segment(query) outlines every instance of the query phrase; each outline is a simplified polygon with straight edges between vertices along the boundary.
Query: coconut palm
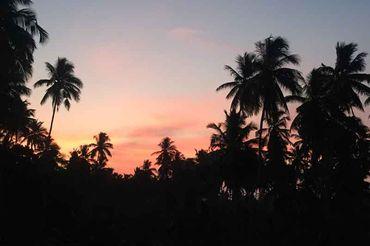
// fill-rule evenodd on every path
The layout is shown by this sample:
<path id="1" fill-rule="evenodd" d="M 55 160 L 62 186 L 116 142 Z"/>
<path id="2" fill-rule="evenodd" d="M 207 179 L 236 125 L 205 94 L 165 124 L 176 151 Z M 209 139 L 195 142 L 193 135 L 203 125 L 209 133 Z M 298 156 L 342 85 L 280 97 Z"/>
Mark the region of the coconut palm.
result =
<path id="1" fill-rule="evenodd" d="M 134 177 L 139 179 L 146 180 L 150 180 L 154 178 L 156 174 L 157 170 L 156 169 L 152 167 L 152 162 L 148 160 L 144 160 L 143 165 L 140 167 L 135 168 L 134 173 Z"/>
<path id="2" fill-rule="evenodd" d="M 152 167 L 152 162 L 148 160 L 144 160 L 142 167 L 141 167 L 143 171 L 149 175 L 150 177 L 154 177 L 156 172 L 156 169 Z"/>
<path id="3" fill-rule="evenodd" d="M 290 131 L 287 126 L 290 119 L 288 115 L 283 111 L 279 111 L 274 120 L 269 123 L 269 127 L 262 129 L 263 142 L 266 143 L 267 148 L 267 152 L 266 156 L 268 161 L 272 161 L 280 165 L 282 164 L 286 164 L 288 159 L 290 156 L 289 146 L 292 144 L 290 140 L 291 134 L 290 136 Z"/>
<path id="4" fill-rule="evenodd" d="M 28 127 L 30 123 L 34 120 L 34 114 L 35 110 L 28 108 L 29 103 L 18 98 L 18 99 L 13 101 L 12 105 L 10 105 L 8 117 L 0 124 L 1 130 L 4 135 L 3 141 L 8 142 L 12 142 L 18 144 L 20 137 L 26 135 L 28 131 Z"/>
<path id="5" fill-rule="evenodd" d="M 339 112 L 333 112 L 333 108 L 328 98 L 327 86 L 328 84 L 328 76 L 319 69 L 314 69 L 308 74 L 307 83 L 304 87 L 302 96 L 289 96 L 285 99 L 290 102 L 298 102 L 302 104 L 296 109 L 297 113 L 296 117 L 292 120 L 291 128 L 299 133 L 299 137 L 301 140 L 299 143 L 299 149 L 304 150 L 306 156 L 311 155 L 311 161 L 315 163 L 319 159 L 320 155 L 328 145 L 326 142 L 327 138 L 325 137 L 333 127 L 329 127 L 333 124 L 333 115 L 338 115 Z"/>
<path id="6" fill-rule="evenodd" d="M 87 145 L 80 145 L 78 149 L 76 151 L 78 155 L 81 158 L 85 158 L 83 159 L 89 160 L 90 156 L 90 152 L 89 147 L 91 146 Z"/>
<path id="7" fill-rule="evenodd" d="M 0 92 L 8 92 L 10 88 L 17 89 L 21 89 L 18 93 L 23 94 L 28 91 L 24 84 L 31 75 L 32 73 L 33 53 L 36 48 L 36 43 L 35 38 L 38 37 L 40 43 L 44 43 L 48 38 L 48 34 L 38 23 L 35 12 L 29 8 L 32 4 L 32 0 L 2 0 L 0 3 L 0 49 L 2 52 L 0 59 L 0 81 L 2 82 L 0 85 Z"/>
<path id="8" fill-rule="evenodd" d="M 170 178 L 172 169 L 172 163 L 178 155 L 179 152 L 174 144 L 174 140 L 173 142 L 170 137 L 166 137 L 162 139 L 162 140 L 159 144 L 160 150 L 152 153 L 152 155 L 157 155 L 156 162 L 156 164 L 160 166 L 158 170 L 160 180 L 164 180 Z"/>
<path id="9" fill-rule="evenodd" d="M 263 128 L 263 124 L 266 120 L 269 121 L 281 110 L 288 112 L 287 104 L 283 92 L 283 88 L 293 95 L 299 95 L 302 90 L 300 82 L 304 80 L 300 72 L 295 69 L 286 66 L 299 64 L 299 56 L 290 53 L 288 41 L 281 37 L 274 37 L 270 36 L 264 40 L 256 43 L 256 54 L 247 56 L 244 60 L 245 64 L 238 59 L 238 70 L 243 67 L 248 73 L 243 74 L 235 73 L 235 70 L 231 70 L 234 78 L 234 83 L 225 83 L 217 89 L 224 89 L 231 88 L 228 97 L 237 97 L 238 104 L 243 111 L 248 114 L 255 114 L 261 111 L 261 117 L 259 130 Z M 259 137 L 259 154 L 262 158 L 262 134 Z M 235 83 L 241 84 L 240 81 L 243 81 L 244 89 L 236 89 Z M 243 97 L 238 95 L 239 90 L 242 96 L 245 93 Z"/>
<path id="10" fill-rule="evenodd" d="M 41 122 L 36 119 L 32 119 L 29 123 L 27 127 L 27 132 L 24 136 L 24 139 L 21 141 L 26 143 L 26 146 L 30 148 L 35 151 L 39 151 L 44 149 L 47 141 L 48 132 L 47 132 L 46 128 L 43 127 L 43 122 Z"/>
<path id="11" fill-rule="evenodd" d="M 98 135 L 94 136 L 94 138 L 96 142 L 89 145 L 91 148 L 90 154 L 92 158 L 96 158 L 97 164 L 99 168 L 103 168 L 108 160 L 109 159 L 107 158 L 112 156 L 110 150 L 113 149 L 113 145 L 114 144 L 110 143 L 110 139 L 109 137 L 106 133 L 102 132 L 101 131 Z"/>
<path id="12" fill-rule="evenodd" d="M 50 78 L 37 81 L 34 85 L 35 88 L 46 85 L 48 87 L 44 96 L 41 101 L 42 106 L 51 97 L 53 110 L 52 117 L 49 132 L 49 138 L 50 138 L 53 126 L 55 114 L 59 109 L 59 107 L 63 104 L 68 111 L 71 105 L 71 100 L 75 100 L 77 103 L 80 99 L 81 89 L 83 85 L 82 81 L 74 75 L 74 65 L 69 61 L 65 58 L 59 58 L 54 66 L 47 62 L 46 65 Z"/>
<path id="13" fill-rule="evenodd" d="M 269 127 L 262 129 L 263 141 L 267 148 L 266 152 L 265 171 L 262 176 L 265 180 L 265 188 L 270 189 L 272 188 L 276 194 L 281 194 L 295 189 L 296 179 L 295 171 L 292 165 L 288 165 L 290 162 L 290 158 L 293 156 L 290 129 L 288 129 L 288 122 L 290 119 L 288 115 L 284 111 L 280 111 L 270 123 L 269 121 Z"/>
<path id="14" fill-rule="evenodd" d="M 234 109 L 229 113 L 224 111 L 226 118 L 225 122 L 219 123 L 218 124 L 212 123 L 208 124 L 207 127 L 216 131 L 216 133 L 212 134 L 211 139 L 210 148 L 213 150 L 218 149 L 223 150 L 236 148 L 241 149 L 248 147 L 253 147 L 254 139 L 248 139 L 251 131 L 256 130 L 256 125 L 252 122 L 246 125 L 245 120 L 242 116 L 240 112 L 238 114 Z"/>
<path id="15" fill-rule="evenodd" d="M 323 64 L 319 69 L 327 78 L 326 84 L 327 96 L 332 100 L 333 104 L 337 105 L 340 109 L 346 112 L 352 112 L 354 115 L 353 107 L 362 111 L 364 110 L 362 101 L 360 95 L 370 98 L 370 87 L 364 84 L 363 82 L 370 82 L 370 74 L 365 73 L 366 65 L 365 58 L 368 53 L 362 52 L 356 55 L 357 49 L 357 44 L 353 43 L 347 44 L 343 42 L 338 42 L 336 46 L 336 62 L 334 67 L 327 66 Z"/>
<path id="16" fill-rule="evenodd" d="M 256 181 L 253 177 L 256 173 L 258 163 L 257 156 L 253 148 L 256 143 L 255 139 L 249 139 L 250 133 L 257 128 L 253 123 L 246 124 L 241 112 L 237 112 L 233 110 L 229 113 L 225 112 L 226 117 L 225 122 L 216 124 L 214 123 L 209 124 L 207 127 L 216 131 L 211 137 L 210 149 L 218 153 L 220 161 L 221 177 L 227 191 L 227 193 L 231 195 L 233 199 L 239 199 L 243 193 L 252 194 L 254 193 Z"/>
<path id="17" fill-rule="evenodd" d="M 231 109 L 234 110 L 238 108 L 244 112 L 248 114 L 253 114 L 257 113 L 259 109 L 259 105 L 255 103 L 257 95 L 250 88 L 254 82 L 252 79 L 256 72 L 256 69 L 254 65 L 257 56 L 253 53 L 247 53 L 247 52 L 242 55 L 237 56 L 236 61 L 237 67 L 235 69 L 228 65 L 225 65 L 225 70 L 229 71 L 234 80 L 223 84 L 216 89 L 218 91 L 226 89 L 230 89 L 230 90 L 226 97 L 228 99 L 232 99 L 231 105 Z"/>

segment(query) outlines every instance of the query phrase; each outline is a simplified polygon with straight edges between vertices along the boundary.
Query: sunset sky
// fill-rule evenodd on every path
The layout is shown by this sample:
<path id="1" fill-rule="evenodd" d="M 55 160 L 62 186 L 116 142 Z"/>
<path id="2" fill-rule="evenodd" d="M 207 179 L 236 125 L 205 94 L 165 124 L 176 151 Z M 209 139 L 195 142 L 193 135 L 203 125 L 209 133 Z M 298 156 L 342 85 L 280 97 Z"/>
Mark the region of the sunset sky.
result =
<path id="1" fill-rule="evenodd" d="M 334 47 L 337 41 L 357 42 L 361 51 L 370 51 L 369 12 L 370 0 L 297 1 L 268 0 L 206 0 L 183 1 L 167 0 L 148 1 L 110 0 L 35 0 L 33 7 L 38 15 L 39 23 L 50 33 L 50 40 L 36 51 L 33 77 L 30 81 L 29 86 L 39 79 L 47 77 L 44 62 L 54 63 L 58 56 L 67 58 L 75 64 L 77 76 L 85 83 L 80 103 L 73 103 L 69 113 L 63 107 L 56 115 L 53 136 L 66 154 L 73 148 L 93 141 L 92 137 L 101 131 L 108 132 L 114 145 L 113 157 L 108 164 L 119 172 L 131 172 L 155 151 L 161 138 L 169 136 L 175 140 L 177 147 L 187 156 L 192 157 L 196 149 L 207 148 L 211 131 L 205 128 L 208 123 L 223 121 L 223 110 L 228 108 L 229 104 L 225 99 L 225 93 L 216 93 L 215 88 L 223 82 L 230 81 L 229 75 L 223 68 L 225 64 L 234 65 L 235 56 L 246 51 L 253 51 L 255 42 L 271 35 L 281 35 L 289 40 L 292 51 L 299 54 L 303 60 L 300 69 L 305 75 L 314 67 L 324 63 L 330 65 L 334 64 L 335 52 Z M 51 115 L 51 103 L 39 106 L 45 88 L 34 89 L 29 101 L 37 111 L 35 115 L 49 127 Z M 360 114 L 369 126 L 368 111 Z"/>

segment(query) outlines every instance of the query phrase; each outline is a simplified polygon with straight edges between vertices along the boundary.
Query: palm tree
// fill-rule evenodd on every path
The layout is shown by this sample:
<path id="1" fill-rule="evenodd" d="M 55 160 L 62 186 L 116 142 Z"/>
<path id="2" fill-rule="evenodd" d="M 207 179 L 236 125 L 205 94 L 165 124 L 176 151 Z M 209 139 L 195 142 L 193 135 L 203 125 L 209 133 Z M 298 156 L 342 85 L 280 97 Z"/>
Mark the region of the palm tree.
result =
<path id="1" fill-rule="evenodd" d="M 221 85 L 217 90 L 231 88 L 228 97 L 234 97 L 236 101 L 232 104 L 232 108 L 239 104 L 240 109 L 248 115 L 259 113 L 262 108 L 259 130 L 263 128 L 263 124 L 265 120 L 269 121 L 281 110 L 288 112 L 287 104 L 282 89 L 286 89 L 290 93 L 294 95 L 299 95 L 302 90 L 300 82 L 304 80 L 301 74 L 298 70 L 286 67 L 289 65 L 299 65 L 299 60 L 298 56 L 289 52 L 289 45 L 286 39 L 279 37 L 274 37 L 270 36 L 264 40 L 256 43 L 256 54 L 250 54 L 244 55 L 243 59 L 237 58 L 238 70 L 231 69 L 228 65 L 227 69 L 231 71 L 231 75 L 234 77 L 234 81 Z M 262 159 L 262 134 L 259 137 L 259 155 Z"/>
<path id="2" fill-rule="evenodd" d="M 148 160 L 144 160 L 142 167 L 141 167 L 143 171 L 149 175 L 150 177 L 154 177 L 156 172 L 156 169 L 152 167 L 152 162 Z"/>
<path id="3" fill-rule="evenodd" d="M 290 156 L 289 146 L 292 145 L 290 138 L 291 136 L 290 131 L 287 126 L 290 119 L 288 115 L 283 111 L 279 111 L 274 120 L 269 123 L 269 127 L 262 130 L 262 135 L 264 135 L 263 141 L 267 146 L 267 160 L 272 161 L 278 165 L 282 164 L 286 164 L 288 159 Z"/>
<path id="4" fill-rule="evenodd" d="M 323 63 L 319 70 L 327 77 L 326 82 L 327 95 L 333 102 L 333 104 L 337 105 L 342 111 L 351 112 L 354 116 L 353 107 L 362 111 L 364 110 L 362 102 L 359 95 L 362 95 L 369 99 L 370 95 L 370 88 L 362 82 L 370 82 L 370 74 L 364 73 L 366 66 L 365 58 L 368 54 L 363 52 L 356 55 L 357 49 L 357 44 L 353 43 L 347 44 L 343 42 L 338 42 L 336 46 L 336 60 L 335 67 L 326 66 Z"/>
<path id="5" fill-rule="evenodd" d="M 162 139 L 162 140 L 159 144 L 160 150 L 152 153 L 152 155 L 158 155 L 156 159 L 156 164 L 160 166 L 158 170 L 160 180 L 167 180 L 171 175 L 172 163 L 178 155 L 179 152 L 174 144 L 174 140 L 173 142 L 170 137 L 166 137 Z"/>
<path id="6" fill-rule="evenodd" d="M 89 145 L 92 149 L 91 148 L 90 154 L 92 158 L 96 158 L 97 163 L 99 168 L 101 168 L 105 166 L 108 159 L 108 155 L 110 158 L 112 155 L 110 151 L 112 148 L 113 150 L 113 145 L 114 144 L 110 143 L 110 139 L 109 137 L 106 133 L 102 132 L 101 131 L 98 135 L 94 136 L 96 143 L 93 143 Z"/>
<path id="7" fill-rule="evenodd" d="M 289 161 L 293 154 L 291 150 L 292 147 L 290 130 L 287 126 L 290 119 L 288 115 L 284 111 L 280 111 L 270 123 L 269 121 L 269 128 L 262 129 L 263 141 L 267 145 L 266 158 L 266 164 L 264 177 L 267 178 L 267 183 L 270 183 L 272 189 L 279 194 L 290 191 L 295 188 L 296 179 L 294 170 L 291 165 L 288 165 Z"/>
<path id="8" fill-rule="evenodd" d="M 29 8 L 32 4 L 32 0 L 2 0 L 0 3 L 0 49 L 2 52 L 0 59 L 0 79 L 2 82 L 0 85 L 0 92 L 8 92 L 13 89 L 20 89 L 17 93 L 22 94 L 30 91 L 23 85 L 32 73 L 33 53 L 36 48 L 36 42 L 34 38 L 38 37 L 40 43 L 45 43 L 48 38 L 48 34 L 38 23 L 35 12 Z"/>
<path id="9" fill-rule="evenodd" d="M 253 176 L 256 172 L 258 163 L 257 156 L 253 148 L 256 143 L 255 139 L 249 139 L 249 134 L 257 128 L 253 122 L 246 124 L 241 112 L 236 112 L 234 108 L 230 113 L 225 112 L 226 119 L 225 122 L 216 124 L 214 123 L 209 124 L 207 127 L 216 131 L 211 137 L 210 148 L 219 155 L 222 180 L 224 183 L 228 193 L 231 194 L 233 199 L 239 199 L 244 191 L 249 194 L 253 194 L 256 182 Z"/>
<path id="10" fill-rule="evenodd" d="M 87 160 L 90 158 L 90 152 L 89 147 L 91 146 L 87 145 L 80 145 L 78 149 L 79 150 L 76 150 L 77 153 L 80 158 L 83 158 Z"/>
<path id="11" fill-rule="evenodd" d="M 67 110 L 69 110 L 71 105 L 71 100 L 75 100 L 77 103 L 80 99 L 81 89 L 83 85 L 82 81 L 74 75 L 74 65 L 69 61 L 65 58 L 59 58 L 54 66 L 47 62 L 46 65 L 50 78 L 37 81 L 34 85 L 35 88 L 45 85 L 48 87 L 44 96 L 41 101 L 41 106 L 51 97 L 53 110 L 51 122 L 49 132 L 49 139 L 52 131 L 55 113 L 63 103 Z"/>
<path id="12" fill-rule="evenodd" d="M 156 169 L 152 167 L 152 165 L 151 161 L 147 160 L 144 160 L 143 165 L 140 167 L 135 168 L 134 173 L 134 177 L 137 178 L 145 180 L 150 180 L 154 178 L 156 174 L 157 170 Z"/>
<path id="13" fill-rule="evenodd" d="M 47 141 L 48 132 L 47 132 L 46 128 L 43 127 L 43 122 L 41 122 L 36 119 L 32 119 L 28 125 L 27 128 L 28 128 L 27 132 L 24 136 L 24 138 L 21 142 L 25 142 L 27 147 L 31 148 L 33 150 L 41 150 L 45 148 Z"/>
<path id="14" fill-rule="evenodd" d="M 207 127 L 216 131 L 216 133 L 212 134 L 211 139 L 210 148 L 213 150 L 218 149 L 223 150 L 236 148 L 243 149 L 247 147 L 252 148 L 255 141 L 254 139 L 248 139 L 251 131 L 256 130 L 256 125 L 252 122 L 246 125 L 245 120 L 239 111 L 238 114 L 234 109 L 229 113 L 224 111 L 226 118 L 225 122 L 219 123 L 218 124 L 212 123 L 208 124 Z"/>
<path id="15" fill-rule="evenodd" d="M 13 142 L 18 144 L 19 137 L 26 135 L 28 131 L 28 127 L 30 123 L 34 120 L 34 114 L 35 110 L 28 108 L 29 103 L 18 98 L 17 100 L 14 100 L 9 110 L 9 114 L 0 125 L 5 136 L 3 140 L 7 142 Z"/>
<path id="16" fill-rule="evenodd" d="M 304 87 L 302 96 L 287 96 L 286 99 L 289 102 L 297 102 L 302 104 L 296 109 L 297 115 L 293 120 L 291 126 L 292 130 L 297 131 L 301 140 L 299 143 L 299 148 L 303 151 L 306 156 L 310 155 L 311 163 L 316 163 L 320 156 L 328 146 L 326 134 L 333 129 L 333 115 L 338 115 L 338 112 L 333 112 L 334 108 L 328 99 L 327 87 L 328 81 L 328 76 L 319 69 L 314 69 L 308 74 L 307 83 Z"/>
<path id="17" fill-rule="evenodd" d="M 226 89 L 230 89 L 230 90 L 226 97 L 228 99 L 232 99 L 231 106 L 231 110 L 235 110 L 238 108 L 249 115 L 252 114 L 258 113 L 259 109 L 260 109 L 259 105 L 255 103 L 257 95 L 250 88 L 253 83 L 252 79 L 256 72 L 256 69 L 254 64 L 256 60 L 256 55 L 253 53 L 247 53 L 247 52 L 242 55 L 237 56 L 236 61 L 237 66 L 235 70 L 230 65 L 225 65 L 225 70 L 229 71 L 231 76 L 234 78 L 234 81 L 224 83 L 215 90 L 218 91 Z"/>

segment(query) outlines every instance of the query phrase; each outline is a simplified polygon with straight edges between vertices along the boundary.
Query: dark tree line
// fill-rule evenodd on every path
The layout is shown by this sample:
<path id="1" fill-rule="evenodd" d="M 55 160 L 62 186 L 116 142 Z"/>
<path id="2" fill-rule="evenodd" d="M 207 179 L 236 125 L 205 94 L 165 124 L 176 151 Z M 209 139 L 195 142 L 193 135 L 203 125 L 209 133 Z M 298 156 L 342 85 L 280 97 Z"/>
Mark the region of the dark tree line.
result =
<path id="1" fill-rule="evenodd" d="M 370 168 L 370 130 L 355 113 L 364 110 L 370 102 L 370 75 L 366 73 L 365 52 L 358 52 L 357 44 L 338 42 L 335 48 L 337 61 L 332 66 L 325 64 L 313 69 L 306 78 L 294 67 L 300 63 L 299 55 L 291 54 L 286 38 L 272 36 L 256 43 L 254 52 L 248 52 L 236 58 L 236 67 L 226 66 L 232 78 L 216 90 L 227 90 L 227 99 L 231 100 L 230 110 L 225 112 L 225 122 L 211 123 L 206 127 L 212 131 L 209 150 L 197 150 L 194 158 L 186 158 L 177 148 L 172 138 L 164 137 L 155 153 L 155 163 L 146 160 L 129 175 L 121 175 L 106 166 L 113 146 L 108 135 L 102 131 L 94 137 L 93 142 L 80 146 L 67 155 L 62 154 L 51 134 L 57 111 L 62 106 L 69 109 L 72 101 L 79 101 L 83 83 L 74 73 L 74 65 L 65 58 L 58 58 L 55 65 L 45 63 L 50 78 L 37 81 L 33 87 L 47 86 L 41 105 L 50 99 L 53 107 L 51 125 L 48 130 L 34 116 L 35 112 L 25 99 L 31 92 L 26 82 L 32 75 L 33 53 L 39 43 L 46 43 L 48 33 L 39 25 L 35 14 L 30 8 L 32 0 L 1 0 L 0 6 L 0 245 L 295 245 L 357 245 L 370 240 L 370 193 L 368 180 Z M 291 120 L 288 103 L 298 104 L 296 116 Z M 261 120 L 256 124 L 249 119 L 258 114 Z"/>

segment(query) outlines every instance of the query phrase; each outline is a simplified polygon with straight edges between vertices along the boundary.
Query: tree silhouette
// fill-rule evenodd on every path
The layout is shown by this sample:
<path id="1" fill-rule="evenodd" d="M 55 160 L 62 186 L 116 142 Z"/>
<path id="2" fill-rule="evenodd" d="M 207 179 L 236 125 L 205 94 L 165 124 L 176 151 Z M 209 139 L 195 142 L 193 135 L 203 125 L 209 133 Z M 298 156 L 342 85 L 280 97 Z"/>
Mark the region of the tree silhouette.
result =
<path id="1" fill-rule="evenodd" d="M 35 151 L 39 151 L 43 150 L 46 146 L 47 138 L 48 134 L 47 130 L 43 126 L 43 122 L 41 122 L 35 119 L 31 119 L 31 120 L 27 126 L 27 132 L 24 134 L 22 142 L 25 142 L 27 147 L 28 147 Z"/>
<path id="2" fill-rule="evenodd" d="M 225 65 L 225 69 L 229 71 L 234 80 L 223 84 L 215 90 L 218 91 L 226 89 L 230 89 L 230 90 L 226 97 L 228 99 L 232 99 L 231 105 L 231 109 L 235 110 L 238 108 L 249 115 L 254 114 L 258 112 L 260 108 L 259 104 L 256 104 L 256 96 L 250 88 L 254 82 L 253 77 L 256 73 L 256 68 L 254 63 L 256 62 L 256 55 L 253 53 L 245 53 L 242 55 L 237 56 L 236 61 L 237 66 L 235 70 L 230 65 Z"/>
<path id="3" fill-rule="evenodd" d="M 172 167 L 172 163 L 175 159 L 179 152 L 174 144 L 174 140 L 173 142 L 170 137 L 166 137 L 162 139 L 162 140 L 159 144 L 160 150 L 152 153 L 152 155 L 157 155 L 156 160 L 156 164 L 160 166 L 158 170 L 160 180 L 166 180 L 170 178 L 171 177 Z"/>
<path id="4" fill-rule="evenodd" d="M 50 138 L 52 130 L 54 120 L 55 112 L 59 110 L 59 107 L 63 104 L 68 111 L 71 105 L 71 100 L 79 101 L 80 99 L 81 89 L 83 85 L 82 81 L 74 75 L 74 65 L 69 61 L 65 58 L 59 58 L 54 66 L 47 62 L 46 65 L 50 78 L 37 81 L 34 85 L 35 88 L 46 85 L 48 87 L 44 96 L 41 101 L 42 106 L 51 97 L 53 110 L 51 122 L 49 132 L 49 138 Z"/>
<path id="5" fill-rule="evenodd" d="M 238 114 L 234 109 L 229 113 L 225 112 L 226 119 L 224 123 L 211 123 L 206 127 L 217 131 L 211 137 L 211 141 L 210 145 L 211 149 L 219 151 L 222 159 L 222 167 L 221 165 L 223 179 L 227 188 L 228 188 L 234 199 L 239 199 L 243 191 L 252 193 L 255 188 L 255 180 L 247 180 L 248 175 L 251 175 L 256 169 L 256 165 L 258 165 L 256 157 L 254 153 L 253 146 L 256 142 L 255 139 L 248 139 L 251 132 L 257 128 L 253 122 L 246 124 L 244 118 L 240 112 Z"/>
<path id="6" fill-rule="evenodd" d="M 211 149 L 219 149 L 223 150 L 230 149 L 242 149 L 246 147 L 252 148 L 255 141 L 254 139 L 248 139 L 251 132 L 256 129 L 256 125 L 252 122 L 246 125 L 245 120 L 242 115 L 233 110 L 229 113 L 224 111 L 226 118 L 225 122 L 219 123 L 218 124 L 212 123 L 208 124 L 207 127 L 216 131 L 211 137 L 211 141 L 210 145 Z"/>
<path id="7" fill-rule="evenodd" d="M 98 168 L 102 168 L 105 166 L 108 159 L 108 155 L 110 158 L 112 155 L 110 151 L 112 148 L 113 150 L 113 145 L 114 144 L 110 143 L 110 139 L 109 137 L 106 133 L 102 132 L 101 131 L 98 135 L 94 136 L 94 138 L 96 142 L 89 145 L 91 147 L 90 154 L 92 158 L 96 158 Z"/>
<path id="8" fill-rule="evenodd" d="M 78 149 L 79 150 L 76 150 L 77 153 L 80 158 L 83 158 L 87 160 L 91 157 L 91 154 L 89 148 L 91 146 L 87 145 L 80 145 Z"/>
<path id="9" fill-rule="evenodd" d="M 1 15 L 0 22 L 0 49 L 2 53 L 0 60 L 0 79 L 2 82 L 0 85 L 0 93 L 6 93 L 1 95 L 4 96 L 8 93 L 21 95 L 29 93 L 29 90 L 24 85 L 26 81 L 32 74 L 33 53 L 36 48 L 36 42 L 34 38 L 38 37 L 40 43 L 44 43 L 48 38 L 47 32 L 38 24 L 35 12 L 29 8 L 32 4 L 32 0 L 2 0 L 0 4 L 0 11 Z"/>
<path id="10" fill-rule="evenodd" d="M 357 44 L 353 43 L 347 44 L 343 42 L 338 42 L 336 46 L 336 60 L 335 67 L 327 66 L 323 64 L 319 69 L 325 78 L 325 86 L 327 90 L 327 96 L 342 110 L 354 114 L 353 109 L 354 108 L 364 111 L 362 102 L 359 95 L 370 97 L 370 88 L 362 82 L 370 82 L 370 74 L 364 73 L 366 66 L 365 58 L 368 53 L 362 52 L 356 55 L 355 54 L 357 50 Z"/>
<path id="11" fill-rule="evenodd" d="M 10 113 L 5 121 L 3 121 L 2 127 L 2 131 L 4 136 L 2 141 L 10 142 L 18 144 L 21 137 L 27 134 L 29 125 L 31 124 L 34 119 L 34 114 L 35 110 L 28 108 L 29 103 L 20 99 L 18 100 L 14 100 L 9 111 Z"/>
<path id="12" fill-rule="evenodd" d="M 263 142 L 265 143 L 267 148 L 266 153 L 266 174 L 263 176 L 267 176 L 267 182 L 273 183 L 267 189 L 274 189 L 274 192 L 280 194 L 285 193 L 294 189 L 295 187 L 296 178 L 292 166 L 288 164 L 292 155 L 291 149 L 292 145 L 290 138 L 291 138 L 290 130 L 287 128 L 288 122 L 290 119 L 284 111 L 280 111 L 270 123 L 268 128 L 262 129 Z"/>
<path id="13" fill-rule="evenodd" d="M 140 167 L 135 168 L 134 173 L 134 178 L 138 179 L 143 182 L 153 180 L 156 176 L 157 171 L 156 169 L 152 167 L 152 165 L 151 161 L 147 160 L 144 160 L 143 165 Z"/>
<path id="14" fill-rule="evenodd" d="M 213 245 L 291 245 L 299 243 L 304 246 L 315 245 L 359 244 L 369 240 L 370 219 L 369 215 L 370 131 L 361 119 L 355 115 L 356 110 L 363 110 L 370 98 L 369 79 L 365 66 L 366 53 L 357 53 L 357 44 L 337 43 L 337 57 L 335 67 L 323 65 L 312 70 L 302 88 L 300 84 L 303 79 L 300 72 L 290 67 L 298 64 L 298 56 L 290 54 L 288 42 L 280 37 L 271 37 L 256 43 L 256 51 L 236 57 L 236 69 L 226 66 L 234 80 L 220 86 L 217 90 L 230 89 L 226 97 L 232 99 L 229 113 L 225 111 L 225 122 L 208 124 L 207 128 L 213 130 L 209 150 L 196 151 L 194 159 L 185 157 L 168 136 L 162 139 L 156 152 L 156 163 L 159 167 L 158 174 L 150 161 L 146 160 L 134 170 L 134 174 L 119 174 L 106 166 L 113 146 L 108 135 L 102 131 L 94 137 L 95 142 L 75 148 L 67 159 L 51 136 L 55 114 L 62 104 L 69 110 L 71 100 L 79 100 L 82 84 L 74 74 L 74 66 L 64 58 L 59 58 L 55 66 L 46 63 L 50 78 L 36 82 L 35 87 L 44 85 L 48 87 L 42 101 L 52 100 L 53 113 L 49 132 L 35 117 L 35 112 L 23 97 L 31 94 L 25 83 L 32 71 L 33 52 L 36 47 L 36 36 L 43 43 L 48 35 L 38 25 L 34 13 L 28 8 L 32 2 L 28 0 L 2 0 L 0 4 L 0 185 L 1 192 L 0 213 L 0 245 Z M 290 119 L 287 106 L 289 102 L 299 103 L 296 115 L 289 130 Z M 259 130 L 248 117 L 261 113 Z"/>
<path id="15" fill-rule="evenodd" d="M 288 42 L 283 37 L 274 37 L 270 36 L 264 40 L 256 43 L 256 54 L 247 54 L 237 59 L 238 71 L 233 70 L 229 66 L 227 67 L 235 81 L 231 83 L 226 83 L 220 86 L 217 90 L 232 88 L 227 97 L 236 97 L 239 103 L 234 102 L 232 106 L 240 105 L 240 108 L 248 115 L 257 113 L 262 109 L 259 129 L 263 129 L 263 121 L 272 119 L 280 110 L 288 111 L 287 103 L 284 96 L 281 88 L 284 88 L 294 95 L 299 95 L 302 89 L 299 82 L 304 80 L 301 73 L 294 69 L 285 66 L 292 64 L 299 65 L 299 60 L 298 55 L 290 54 Z M 259 138 L 259 155 L 262 156 L 262 135 Z M 235 84 L 242 84 L 242 89 L 236 89 Z M 240 95 L 236 91 L 241 91 Z"/>

